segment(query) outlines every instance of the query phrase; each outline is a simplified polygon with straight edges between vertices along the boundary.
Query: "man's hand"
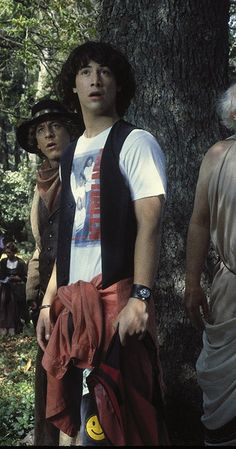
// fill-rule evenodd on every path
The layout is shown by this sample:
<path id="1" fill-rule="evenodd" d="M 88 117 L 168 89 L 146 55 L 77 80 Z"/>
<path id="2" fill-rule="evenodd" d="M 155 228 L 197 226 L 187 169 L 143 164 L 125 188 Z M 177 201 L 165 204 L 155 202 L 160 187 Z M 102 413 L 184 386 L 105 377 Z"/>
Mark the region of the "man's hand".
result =
<path id="1" fill-rule="evenodd" d="M 206 321 L 209 321 L 209 309 L 206 296 L 201 286 L 197 286 L 193 288 L 186 288 L 184 297 L 185 303 L 185 307 L 187 315 L 195 328 L 202 330 L 205 328 L 204 322 L 201 316 L 203 316 Z"/>
<path id="2" fill-rule="evenodd" d="M 147 303 L 136 298 L 130 298 L 125 307 L 121 311 L 117 317 L 116 322 L 115 320 L 114 325 L 115 329 L 119 324 L 119 333 L 121 344 L 125 346 L 126 335 L 140 334 L 140 338 L 146 330 L 147 322 L 148 318 L 147 307 L 148 307 Z"/>
<path id="3" fill-rule="evenodd" d="M 39 345 L 42 349 L 44 351 L 51 334 L 52 328 L 50 321 L 49 314 L 50 309 L 49 307 L 47 308 L 41 309 L 38 320 L 36 328 L 37 341 Z"/>

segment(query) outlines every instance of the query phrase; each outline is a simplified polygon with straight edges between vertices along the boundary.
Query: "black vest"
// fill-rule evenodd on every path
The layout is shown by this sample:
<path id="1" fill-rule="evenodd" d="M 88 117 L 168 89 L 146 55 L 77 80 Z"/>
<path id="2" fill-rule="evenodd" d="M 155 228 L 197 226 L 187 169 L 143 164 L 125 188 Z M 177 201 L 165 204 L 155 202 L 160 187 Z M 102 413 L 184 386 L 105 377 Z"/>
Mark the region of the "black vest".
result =
<path id="1" fill-rule="evenodd" d="M 123 143 L 130 132 L 137 127 L 122 120 L 118 120 L 112 128 L 109 134 L 104 147 L 102 155 L 100 171 L 100 202 L 101 244 L 102 268 L 102 284 L 104 288 L 122 279 L 133 276 L 134 268 L 134 248 L 137 231 L 136 221 L 133 202 L 131 199 L 130 191 L 120 170 L 119 165 L 119 156 Z M 61 160 L 61 171 L 62 183 L 57 258 L 57 279 L 58 287 L 62 285 L 67 285 L 69 280 L 69 275 L 71 242 L 75 210 L 75 203 L 70 184 L 71 169 L 76 145 L 76 140 L 68 147 Z M 78 264 L 83 262 L 78 259 Z"/>
<path id="2" fill-rule="evenodd" d="M 54 263 L 56 257 L 58 237 L 59 208 L 59 198 L 57 198 L 56 203 L 55 209 L 53 213 L 49 213 L 47 208 L 44 203 L 40 197 L 39 201 L 38 216 L 38 220 L 39 232 L 41 240 L 41 250 L 39 256 L 39 268 L 40 286 L 40 290 L 45 293 L 52 271 Z"/>

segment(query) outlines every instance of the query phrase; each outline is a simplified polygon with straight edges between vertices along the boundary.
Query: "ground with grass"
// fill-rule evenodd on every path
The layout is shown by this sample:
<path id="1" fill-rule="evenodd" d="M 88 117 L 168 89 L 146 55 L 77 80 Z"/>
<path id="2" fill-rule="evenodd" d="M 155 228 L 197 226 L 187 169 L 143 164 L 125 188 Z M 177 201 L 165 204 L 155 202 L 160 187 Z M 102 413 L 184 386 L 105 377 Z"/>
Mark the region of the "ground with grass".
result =
<path id="1" fill-rule="evenodd" d="M 8 336 L 0 337 L 0 389 L 1 393 L 0 398 L 0 446 L 21 446 L 28 445 L 22 440 L 32 431 L 34 424 L 34 387 L 35 359 L 37 348 L 37 344 L 33 326 L 31 323 L 28 327 L 25 326 L 21 334 L 14 336 Z"/>

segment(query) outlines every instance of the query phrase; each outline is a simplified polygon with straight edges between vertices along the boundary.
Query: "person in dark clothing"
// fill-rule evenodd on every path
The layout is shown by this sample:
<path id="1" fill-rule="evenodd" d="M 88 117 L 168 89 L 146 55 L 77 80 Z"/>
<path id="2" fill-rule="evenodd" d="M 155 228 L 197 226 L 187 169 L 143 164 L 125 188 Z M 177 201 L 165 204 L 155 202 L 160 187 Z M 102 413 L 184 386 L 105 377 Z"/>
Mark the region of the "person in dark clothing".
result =
<path id="1" fill-rule="evenodd" d="M 23 328 L 23 325 L 21 319 L 24 319 L 26 315 L 26 302 L 25 285 L 27 277 L 27 267 L 25 262 L 20 258 L 16 256 L 17 248 L 14 242 L 8 242 L 5 246 L 4 251 L 7 257 L 0 260 L 0 335 L 14 335 L 21 332 Z"/>
<path id="2" fill-rule="evenodd" d="M 37 154 L 42 160 L 37 172 L 36 186 L 31 209 L 31 226 L 36 245 L 34 253 L 28 265 L 28 275 L 26 287 L 26 298 L 31 310 L 31 318 L 36 328 L 39 312 L 55 260 L 58 234 L 58 226 L 60 195 L 59 161 L 62 153 L 70 142 L 83 131 L 77 114 L 69 113 L 60 102 L 50 99 L 42 99 L 33 106 L 31 119 L 23 122 L 17 129 L 17 139 L 21 147 L 29 153 Z M 43 352 L 39 346 L 36 361 L 35 388 L 35 412 L 34 445 L 39 446 L 57 446 L 59 442 L 59 431 L 45 420 L 45 406 L 47 382 L 46 375 L 41 363 Z"/>
<path id="3" fill-rule="evenodd" d="M 68 150 L 61 160 L 62 187 L 57 260 L 43 300 L 43 308 L 40 312 L 37 328 L 38 342 L 44 351 L 42 363 L 48 374 L 47 418 L 66 433 L 73 437 L 79 429 L 82 445 L 100 446 L 115 445 L 118 441 L 125 445 L 168 445 L 169 441 L 164 422 L 162 396 L 162 372 L 158 354 L 154 302 L 152 293 L 158 262 L 162 217 L 166 192 L 165 160 L 163 152 L 153 135 L 126 122 L 122 119 L 135 93 L 135 82 L 132 68 L 124 55 L 108 43 L 89 41 L 77 47 L 71 52 L 58 77 L 58 91 L 70 110 L 76 110 L 82 115 L 85 125 L 85 132 Z M 113 390 L 89 387 L 94 384 L 91 380 L 105 359 L 108 348 L 116 331 L 120 355 L 119 373 L 122 380 L 118 387 L 115 381 Z M 93 161 L 86 171 L 86 183 L 89 193 L 86 209 L 86 233 L 76 233 L 78 191 L 75 187 L 87 160 Z M 118 389 L 121 394 L 117 401 L 121 410 L 114 409 L 112 398 Z M 112 367 L 107 365 L 111 375 Z"/>

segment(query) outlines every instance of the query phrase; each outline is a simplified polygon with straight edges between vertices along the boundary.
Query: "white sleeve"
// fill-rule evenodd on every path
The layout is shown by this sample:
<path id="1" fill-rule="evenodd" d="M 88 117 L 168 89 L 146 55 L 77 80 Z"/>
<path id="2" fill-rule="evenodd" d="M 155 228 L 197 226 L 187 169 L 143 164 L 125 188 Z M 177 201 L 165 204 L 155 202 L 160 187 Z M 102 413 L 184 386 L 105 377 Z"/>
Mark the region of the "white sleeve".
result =
<path id="1" fill-rule="evenodd" d="M 160 195 L 162 194 L 166 196 L 167 182 L 165 168 L 165 156 L 154 136 L 145 130 L 135 129 L 129 134 L 124 143 L 120 154 L 120 158 L 119 162 L 121 171 L 125 178 L 130 188 L 132 200 L 135 200 L 147 197 Z"/>

